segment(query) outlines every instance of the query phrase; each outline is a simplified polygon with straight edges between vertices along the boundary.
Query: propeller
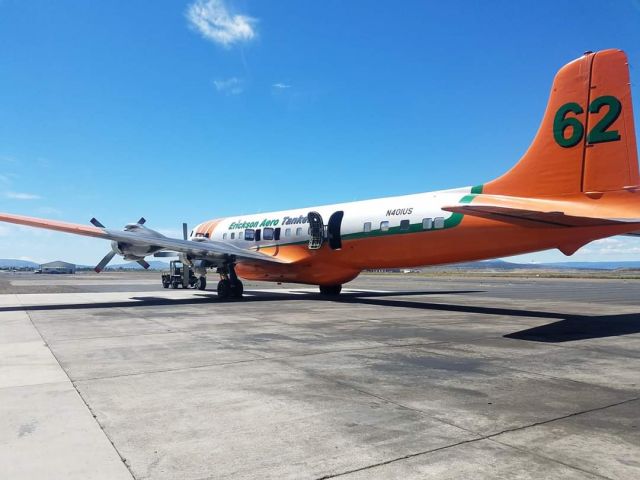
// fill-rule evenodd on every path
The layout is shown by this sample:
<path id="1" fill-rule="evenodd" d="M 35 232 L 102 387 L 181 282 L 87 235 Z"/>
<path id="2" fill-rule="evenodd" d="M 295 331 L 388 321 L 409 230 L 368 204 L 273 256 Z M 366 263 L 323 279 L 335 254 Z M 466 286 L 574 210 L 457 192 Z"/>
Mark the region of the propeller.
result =
<path id="1" fill-rule="evenodd" d="M 93 270 L 97 273 L 100 273 L 107 265 L 113 258 L 116 254 L 116 252 L 112 250 L 108 253 L 103 258 L 96 266 Z"/>
<path id="2" fill-rule="evenodd" d="M 137 260 L 136 263 L 137 263 L 145 269 L 146 269 L 150 268 L 150 264 L 143 259 L 139 259 L 141 260 Z"/>
<path id="3" fill-rule="evenodd" d="M 114 246 L 110 252 L 108 252 L 96 266 L 93 270 L 97 273 L 99 273 L 104 270 L 104 269 L 114 257 L 117 253 Z M 94 217 L 90 221 L 90 223 L 99 228 L 106 228 L 101 222 Z M 143 259 L 140 259 L 135 262 L 145 269 L 150 268 L 150 264 Z M 141 217 L 136 224 L 143 225 L 146 221 L 145 217 Z"/>
<path id="4" fill-rule="evenodd" d="M 187 223 L 183 223 L 182 225 L 183 233 L 183 238 L 184 240 L 188 240 L 188 232 Z"/>

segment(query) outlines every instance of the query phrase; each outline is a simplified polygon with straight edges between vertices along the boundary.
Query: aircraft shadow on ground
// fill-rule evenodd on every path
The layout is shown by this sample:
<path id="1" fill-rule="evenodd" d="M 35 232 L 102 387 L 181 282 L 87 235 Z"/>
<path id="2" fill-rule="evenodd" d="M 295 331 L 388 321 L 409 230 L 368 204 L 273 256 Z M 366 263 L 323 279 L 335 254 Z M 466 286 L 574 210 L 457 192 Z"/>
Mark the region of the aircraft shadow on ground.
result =
<path id="1" fill-rule="evenodd" d="M 626 335 L 640 333 L 640 313 L 596 316 L 569 314 L 523 309 L 516 309 L 413 301 L 408 299 L 391 299 L 383 297 L 396 297 L 485 293 L 480 290 L 452 290 L 450 291 L 407 291 L 385 292 L 347 292 L 332 298 L 313 293 L 298 294 L 280 293 L 261 293 L 242 299 L 243 303 L 274 301 L 316 301 L 368 305 L 394 308 L 412 308 L 422 310 L 455 312 L 497 316 L 557 319 L 555 322 L 503 335 L 503 337 L 520 340 L 554 343 Z M 43 311 L 96 309 L 191 305 L 218 303 L 234 303 L 234 300 L 219 300 L 215 294 L 196 293 L 194 297 L 182 299 L 148 296 L 131 297 L 130 301 L 71 304 L 39 305 L 31 305 L 0 307 L 0 312 L 19 311 Z"/>

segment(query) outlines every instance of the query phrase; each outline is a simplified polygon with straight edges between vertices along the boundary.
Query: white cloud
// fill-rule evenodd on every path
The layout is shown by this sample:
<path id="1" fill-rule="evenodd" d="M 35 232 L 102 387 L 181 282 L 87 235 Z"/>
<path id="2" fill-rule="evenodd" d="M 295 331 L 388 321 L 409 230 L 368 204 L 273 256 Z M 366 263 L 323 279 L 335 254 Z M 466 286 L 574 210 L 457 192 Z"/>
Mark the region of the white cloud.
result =
<path id="1" fill-rule="evenodd" d="M 10 192 L 5 192 L 5 197 L 14 200 L 37 200 L 42 198 L 41 196 L 34 194 L 17 192 L 13 192 L 9 191 Z"/>
<path id="2" fill-rule="evenodd" d="M 214 80 L 214 85 L 216 90 L 227 95 L 237 95 L 242 93 L 244 89 L 243 82 L 242 80 L 235 77 L 232 77 L 228 79 Z"/>
<path id="3" fill-rule="evenodd" d="M 8 223 L 0 223 L 0 237 L 15 238 L 19 237 L 23 239 L 27 237 L 30 238 L 46 238 L 52 236 L 53 232 L 49 230 Z M 20 242 L 14 242 L 16 246 L 20 247 Z"/>
<path id="4" fill-rule="evenodd" d="M 278 82 L 278 83 L 273 84 L 272 87 L 278 89 L 286 89 L 291 88 L 291 85 L 283 83 Z"/>
<path id="5" fill-rule="evenodd" d="M 46 215 L 61 216 L 63 212 L 62 211 L 58 209 L 53 207 L 49 207 L 45 206 L 46 207 L 41 207 L 38 209 L 38 213 L 44 215 Z"/>
<path id="6" fill-rule="evenodd" d="M 616 255 L 635 255 L 640 254 L 640 246 L 637 238 L 633 237 L 611 237 L 595 241 L 586 246 L 579 251 L 580 254 L 609 256 Z"/>
<path id="7" fill-rule="evenodd" d="M 226 47 L 230 47 L 232 44 L 250 40 L 254 38 L 256 34 L 254 27 L 256 19 L 243 15 L 232 15 L 228 10 L 223 0 L 197 0 L 187 8 L 186 15 L 191 27 L 198 32 L 205 38 Z"/>

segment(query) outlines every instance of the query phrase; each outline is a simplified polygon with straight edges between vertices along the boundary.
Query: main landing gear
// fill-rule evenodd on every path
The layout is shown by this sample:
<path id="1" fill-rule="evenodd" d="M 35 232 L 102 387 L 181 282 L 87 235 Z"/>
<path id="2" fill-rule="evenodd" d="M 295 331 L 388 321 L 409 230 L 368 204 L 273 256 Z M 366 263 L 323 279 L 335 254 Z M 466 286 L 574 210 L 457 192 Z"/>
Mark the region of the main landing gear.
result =
<path id="1" fill-rule="evenodd" d="M 319 288 L 321 295 L 330 296 L 336 296 L 340 294 L 342 287 L 343 286 L 339 284 L 337 285 L 320 285 Z"/>
<path id="2" fill-rule="evenodd" d="M 221 278 L 217 286 L 217 294 L 220 299 L 237 298 L 241 298 L 243 294 L 243 284 L 238 278 L 235 271 L 235 264 L 228 264 L 223 267 L 217 268 Z"/>

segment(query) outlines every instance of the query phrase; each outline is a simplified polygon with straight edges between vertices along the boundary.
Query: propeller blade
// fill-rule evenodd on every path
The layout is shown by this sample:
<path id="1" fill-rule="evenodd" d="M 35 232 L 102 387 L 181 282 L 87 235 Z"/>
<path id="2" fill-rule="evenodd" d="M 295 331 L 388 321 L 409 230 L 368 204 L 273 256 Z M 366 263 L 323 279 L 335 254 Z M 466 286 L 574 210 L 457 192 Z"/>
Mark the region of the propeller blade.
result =
<path id="1" fill-rule="evenodd" d="M 113 258 L 114 257 L 116 253 L 114 251 L 110 251 L 99 263 L 94 269 L 96 273 L 100 273 Z"/>
<path id="2" fill-rule="evenodd" d="M 90 222 L 91 223 L 95 226 L 99 228 L 106 228 L 105 226 L 94 217 L 94 218 L 91 219 Z"/>
<path id="3" fill-rule="evenodd" d="M 142 217 L 138 220 L 137 224 L 142 225 L 146 222 L 146 219 L 143 217 Z"/>
<path id="4" fill-rule="evenodd" d="M 183 223 L 182 225 L 183 231 L 183 239 L 186 240 L 188 239 L 188 232 L 187 223 Z"/>
<path id="5" fill-rule="evenodd" d="M 145 269 L 146 269 L 150 268 L 150 264 L 144 260 L 142 259 L 135 262 L 138 263 L 140 265 Z"/>
<path id="6" fill-rule="evenodd" d="M 166 252 L 157 252 L 153 254 L 154 257 L 159 258 L 175 257 L 178 256 L 177 253 L 165 251 Z"/>

